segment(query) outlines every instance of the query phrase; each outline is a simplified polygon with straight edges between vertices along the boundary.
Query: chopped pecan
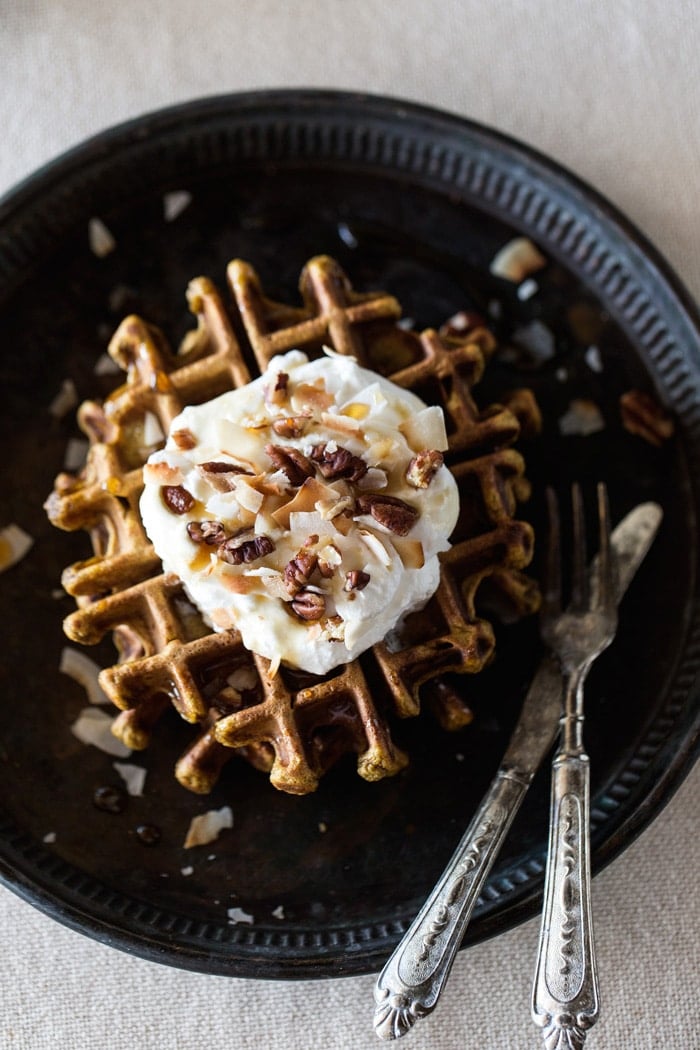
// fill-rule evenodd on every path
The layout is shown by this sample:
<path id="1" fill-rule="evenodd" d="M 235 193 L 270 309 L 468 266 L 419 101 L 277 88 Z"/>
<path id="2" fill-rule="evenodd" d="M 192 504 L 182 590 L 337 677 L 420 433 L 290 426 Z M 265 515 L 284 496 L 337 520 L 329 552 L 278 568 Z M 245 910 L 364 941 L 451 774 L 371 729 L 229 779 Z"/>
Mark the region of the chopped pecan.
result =
<path id="1" fill-rule="evenodd" d="M 294 597 L 307 586 L 318 563 L 318 555 L 302 548 L 287 564 L 284 571 L 284 580 L 286 589 Z"/>
<path id="2" fill-rule="evenodd" d="M 168 509 L 173 513 L 180 515 L 185 513 L 191 509 L 195 502 L 194 497 L 182 486 L 166 486 L 161 486 L 161 493 L 163 501 Z"/>
<path id="3" fill-rule="evenodd" d="M 204 463 L 198 464 L 200 470 L 207 473 L 224 474 L 228 473 L 249 475 L 252 473 L 239 465 L 221 461 L 209 461 Z"/>
<path id="4" fill-rule="evenodd" d="M 352 570 L 346 573 L 344 588 L 346 592 L 363 590 L 370 581 L 370 574 L 360 570 Z"/>
<path id="5" fill-rule="evenodd" d="M 292 611 L 301 619 L 307 621 L 315 621 L 321 619 L 325 612 L 326 605 L 324 596 L 322 594 L 308 590 L 301 590 L 294 598 L 291 603 Z"/>
<path id="6" fill-rule="evenodd" d="M 207 545 L 218 546 L 224 542 L 227 538 L 223 524 L 219 522 L 211 520 L 204 520 L 206 521 L 196 522 L 192 521 L 187 524 L 187 531 L 190 538 L 195 543 L 199 544 L 203 543 Z"/>
<path id="7" fill-rule="evenodd" d="M 379 523 L 397 535 L 404 536 L 408 534 L 418 518 L 419 514 L 415 508 L 398 498 L 377 494 L 367 493 L 359 496 L 356 502 L 357 513 L 364 514 L 369 514 Z"/>
<path id="8" fill-rule="evenodd" d="M 367 473 L 368 466 L 362 458 L 355 455 L 343 446 L 336 446 L 331 450 L 326 443 L 314 445 L 309 456 L 319 467 L 320 471 L 324 478 L 329 479 L 346 478 L 352 482 L 356 482 Z"/>
<path id="9" fill-rule="evenodd" d="M 659 447 L 672 436 L 674 429 L 674 422 L 659 404 L 648 394 L 640 390 L 631 390 L 620 396 L 620 407 L 623 425 L 631 433 L 639 436 L 653 445 Z"/>
<path id="10" fill-rule="evenodd" d="M 218 548 L 218 557 L 229 564 L 239 565 L 245 563 L 249 563 L 270 554 L 275 548 L 274 544 L 270 538 L 264 535 L 260 535 L 251 540 L 235 543 L 236 538 L 232 537 L 224 541 Z"/>
<path id="11" fill-rule="evenodd" d="M 265 392 L 265 399 L 268 404 L 280 405 L 286 402 L 288 394 L 288 384 L 289 378 L 288 374 L 284 372 L 279 372 L 276 377 L 274 386 L 267 388 Z"/>
<path id="12" fill-rule="evenodd" d="M 286 438 L 295 438 L 302 435 L 309 421 L 309 416 L 290 416 L 276 419 L 272 422 L 272 429 L 278 436 Z"/>
<path id="13" fill-rule="evenodd" d="M 265 448 L 265 452 L 272 461 L 274 466 L 285 473 L 291 485 L 296 486 L 302 485 L 306 478 L 313 477 L 315 473 L 313 465 L 299 450 L 293 447 L 268 444 Z"/>
<path id="14" fill-rule="evenodd" d="M 427 449 L 419 452 L 411 460 L 406 471 L 406 481 L 415 488 L 427 488 L 433 478 L 444 462 L 444 458 L 440 451 Z"/>
<path id="15" fill-rule="evenodd" d="M 196 446 L 197 441 L 193 433 L 188 428 L 183 428 L 173 432 L 172 437 L 176 445 L 181 451 L 190 450 Z"/>

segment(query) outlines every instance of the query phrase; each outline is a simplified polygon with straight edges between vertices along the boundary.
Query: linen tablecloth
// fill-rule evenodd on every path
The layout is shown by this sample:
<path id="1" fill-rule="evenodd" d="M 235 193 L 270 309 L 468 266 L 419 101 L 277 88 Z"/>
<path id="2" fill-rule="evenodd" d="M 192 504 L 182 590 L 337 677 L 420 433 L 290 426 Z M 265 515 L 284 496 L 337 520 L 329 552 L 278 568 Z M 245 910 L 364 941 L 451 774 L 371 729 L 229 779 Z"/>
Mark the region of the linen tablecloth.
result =
<path id="1" fill-rule="evenodd" d="M 0 155 L 0 192 L 85 136 L 140 113 L 192 97 L 265 87 L 309 86 L 366 90 L 440 106 L 515 135 L 553 157 L 594 185 L 627 214 L 662 251 L 696 298 L 700 292 L 700 79 L 697 68 L 700 16 L 695 0 L 631 2 L 524 0 L 486 4 L 472 0 L 371 0 L 311 2 L 216 0 L 196 6 L 181 0 L 126 1 L 105 7 L 86 0 L 26 0 L 0 4 L 0 119 L 5 143 Z M 372 1032 L 372 977 L 297 983 L 248 981 L 195 975 L 147 962 L 105 947 L 54 923 L 6 890 L 0 890 L 0 948 L 2 963 L 0 1046 L 20 1050 L 162 1048 L 217 1050 L 266 1046 L 292 1050 L 318 1047 L 360 1050 L 380 1045 Z M 590 1047 L 683 1050 L 700 1046 L 697 804 L 700 770 L 696 768 L 671 802 L 630 848 L 594 880 L 593 892 L 603 1005 L 603 1016 L 588 1038 Z M 538 932 L 535 920 L 459 955 L 443 1004 L 405 1040 L 407 1046 L 445 1050 L 464 1047 L 538 1047 L 542 1039 L 528 1017 L 531 979 Z"/>

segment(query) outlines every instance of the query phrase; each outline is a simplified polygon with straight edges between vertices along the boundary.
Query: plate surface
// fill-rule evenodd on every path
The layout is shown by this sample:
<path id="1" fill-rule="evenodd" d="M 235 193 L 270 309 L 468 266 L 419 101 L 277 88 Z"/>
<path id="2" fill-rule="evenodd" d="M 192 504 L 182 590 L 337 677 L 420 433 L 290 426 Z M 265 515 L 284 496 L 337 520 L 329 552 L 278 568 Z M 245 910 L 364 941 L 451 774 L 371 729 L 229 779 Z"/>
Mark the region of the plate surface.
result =
<path id="1" fill-rule="evenodd" d="M 540 652 L 534 623 L 501 627 L 495 664 L 464 687 L 476 717 L 471 727 L 448 736 L 423 716 L 396 729 L 413 762 L 400 776 L 371 786 L 358 779 L 349 760 L 330 772 L 312 797 L 286 797 L 243 763 L 231 763 L 210 799 L 191 796 L 170 773 L 191 732 L 174 714 L 161 725 L 151 748 L 132 760 L 148 769 L 145 794 L 114 815 L 92 805 L 96 787 L 121 783 L 110 757 L 76 742 L 69 729 L 85 700 L 79 685 L 57 672 L 64 640 L 60 626 L 73 601 L 55 596 L 62 566 L 87 554 L 87 539 L 53 530 L 41 509 L 75 429 L 72 413 L 58 421 L 47 410 L 64 378 L 73 377 L 80 398 L 104 395 L 115 380 L 94 374 L 94 366 L 121 317 L 132 310 L 161 327 L 175 343 L 191 323 L 183 296 L 189 277 L 205 273 L 223 288 L 226 262 L 240 256 L 255 265 L 269 294 L 295 302 L 298 274 L 307 257 L 324 252 L 337 257 L 359 290 L 384 289 L 396 295 L 418 328 L 437 325 L 460 308 L 486 315 L 506 348 L 477 393 L 485 404 L 512 386 L 532 385 L 544 410 L 545 431 L 524 449 L 535 494 L 521 514 L 539 527 L 544 483 L 607 480 L 615 520 L 642 499 L 658 499 L 665 511 L 664 527 L 622 606 L 619 637 L 594 668 L 589 684 L 587 739 L 593 765 L 593 860 L 596 870 L 621 850 L 660 809 L 697 753 L 700 635 L 697 608 L 698 461 L 700 450 L 700 332 L 696 311 L 663 260 L 607 202 L 560 168 L 519 144 L 464 120 L 396 101 L 341 93 L 282 91 L 209 99 L 149 116 L 95 138 L 27 180 L 0 204 L 0 318 L 4 459 L 0 468 L 5 521 L 16 521 L 36 538 L 32 552 L 0 580 L 4 641 L 0 670 L 0 874 L 5 884 L 57 919 L 102 941 L 157 961 L 206 972 L 257 977 L 331 976 L 378 970 L 444 866 L 497 766 Z M 541 895 L 546 844 L 548 776 L 538 775 L 474 914 L 466 943 L 491 935 L 534 913 Z M 520 233 L 533 238 L 549 261 L 531 298 L 489 274 L 489 262 L 504 243 Z M 652 393 L 676 416 L 676 436 L 657 449 L 621 425 L 618 396 L 633 387 Z M 193 815 L 229 803 L 235 827 L 210 846 L 185 852 L 183 837 Z M 575 398 L 591 399 L 602 412 L 605 428 L 587 437 L 562 435 L 558 422 Z M 98 215 L 116 237 L 115 251 L 99 259 L 88 248 L 88 222 Z M 163 218 L 163 194 L 184 190 L 191 203 L 171 222 Z M 557 354 L 533 368 L 532 333 L 546 347 L 553 332 Z M 161 841 L 146 847 L 134 832 L 141 823 L 158 825 Z"/>

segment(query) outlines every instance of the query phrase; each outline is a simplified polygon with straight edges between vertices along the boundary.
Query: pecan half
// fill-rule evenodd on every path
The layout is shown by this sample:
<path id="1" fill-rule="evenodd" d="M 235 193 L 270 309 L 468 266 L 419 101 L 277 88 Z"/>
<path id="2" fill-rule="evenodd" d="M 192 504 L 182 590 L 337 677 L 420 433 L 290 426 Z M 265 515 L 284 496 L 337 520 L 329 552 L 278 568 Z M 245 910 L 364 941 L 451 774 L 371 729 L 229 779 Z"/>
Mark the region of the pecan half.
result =
<path id="1" fill-rule="evenodd" d="M 198 464 L 200 470 L 207 473 L 224 474 L 229 473 L 251 475 L 251 472 L 238 465 L 222 461 L 209 461 L 204 463 Z"/>
<path id="2" fill-rule="evenodd" d="M 274 544 L 270 538 L 264 535 L 260 535 L 251 540 L 235 543 L 235 536 L 225 540 L 218 548 L 218 557 L 229 564 L 239 565 L 245 563 L 249 563 L 270 554 L 275 548 Z"/>
<path id="3" fill-rule="evenodd" d="M 356 502 L 357 513 L 364 514 L 369 514 L 380 524 L 399 536 L 406 536 L 419 517 L 419 512 L 413 507 L 399 498 L 369 493 L 360 495 Z"/>
<path id="4" fill-rule="evenodd" d="M 321 619 L 325 612 L 326 605 L 324 596 L 316 592 L 308 590 L 301 590 L 291 602 L 291 607 L 296 616 L 305 621 L 315 621 Z"/>
<path id="5" fill-rule="evenodd" d="M 406 471 L 406 480 L 413 488 L 427 488 L 435 475 L 444 462 L 444 457 L 440 451 L 426 449 L 419 452 L 411 460 Z"/>
<path id="6" fill-rule="evenodd" d="M 199 544 L 203 543 L 212 546 L 218 546 L 224 542 L 227 538 L 223 524 L 219 522 L 211 520 L 206 520 L 199 522 L 189 522 L 187 525 L 187 532 L 191 540 L 195 543 Z"/>
<path id="7" fill-rule="evenodd" d="M 370 581 L 370 574 L 360 570 L 352 570 L 346 573 L 344 588 L 345 592 L 359 591 L 365 588 Z"/>
<path id="8" fill-rule="evenodd" d="M 265 451 L 275 467 L 285 473 L 291 485 L 296 486 L 301 486 L 306 478 L 313 477 L 315 472 L 313 465 L 299 450 L 293 447 L 269 444 L 265 446 Z"/>
<path id="9" fill-rule="evenodd" d="M 306 587 L 318 563 L 318 557 L 316 553 L 301 549 L 287 564 L 284 571 L 284 581 L 286 589 L 294 597 Z"/>
<path id="10" fill-rule="evenodd" d="M 343 446 L 336 446 L 334 450 L 329 449 L 326 443 L 314 445 L 310 453 L 310 457 L 318 466 L 323 477 L 327 479 L 347 478 L 350 482 L 356 482 L 367 473 L 368 465 L 361 457 L 355 455 Z"/>
<path id="11" fill-rule="evenodd" d="M 182 486 L 161 486 L 161 496 L 166 506 L 172 513 L 180 515 L 185 513 L 191 509 L 195 502 L 194 497 Z"/>
<path id="12" fill-rule="evenodd" d="M 674 422 L 659 404 L 648 394 L 640 390 L 631 390 L 620 396 L 620 407 L 623 425 L 631 433 L 639 436 L 654 446 L 659 447 L 672 436 L 674 429 Z"/>

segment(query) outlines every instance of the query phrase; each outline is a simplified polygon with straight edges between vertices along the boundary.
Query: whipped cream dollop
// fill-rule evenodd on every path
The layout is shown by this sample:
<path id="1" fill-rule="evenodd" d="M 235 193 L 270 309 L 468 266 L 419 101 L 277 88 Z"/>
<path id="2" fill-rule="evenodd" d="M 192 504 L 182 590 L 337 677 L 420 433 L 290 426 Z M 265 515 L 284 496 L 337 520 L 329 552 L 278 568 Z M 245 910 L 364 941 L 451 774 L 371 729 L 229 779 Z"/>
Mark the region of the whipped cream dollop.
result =
<path id="1" fill-rule="evenodd" d="M 352 659 L 385 637 L 406 614 L 423 606 L 439 584 L 439 553 L 448 549 L 459 511 L 458 488 L 441 455 L 448 446 L 442 410 L 357 364 L 354 359 L 331 352 L 313 362 L 297 350 L 273 359 L 261 378 L 203 404 L 185 408 L 172 423 L 165 447 L 151 455 L 145 467 L 141 511 L 144 525 L 166 572 L 175 573 L 209 625 L 218 631 L 237 629 L 247 649 L 270 659 L 273 673 L 281 662 L 319 675 Z"/>

